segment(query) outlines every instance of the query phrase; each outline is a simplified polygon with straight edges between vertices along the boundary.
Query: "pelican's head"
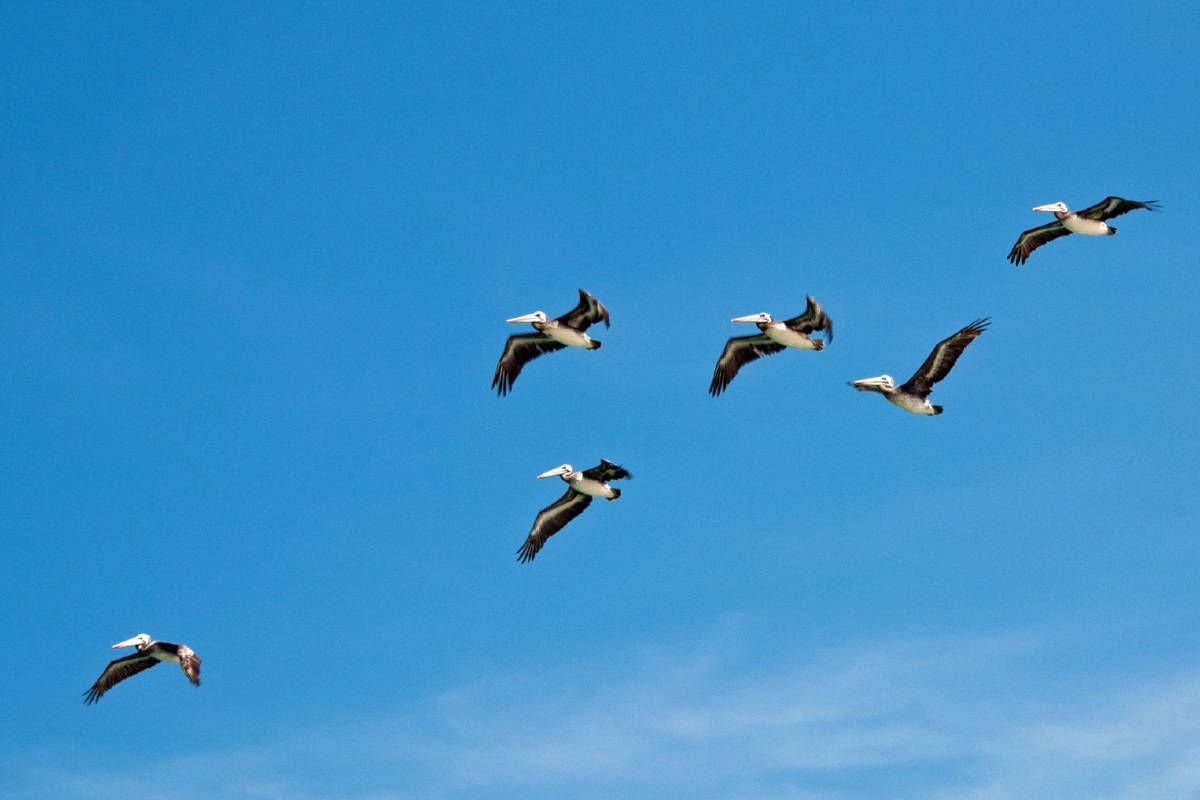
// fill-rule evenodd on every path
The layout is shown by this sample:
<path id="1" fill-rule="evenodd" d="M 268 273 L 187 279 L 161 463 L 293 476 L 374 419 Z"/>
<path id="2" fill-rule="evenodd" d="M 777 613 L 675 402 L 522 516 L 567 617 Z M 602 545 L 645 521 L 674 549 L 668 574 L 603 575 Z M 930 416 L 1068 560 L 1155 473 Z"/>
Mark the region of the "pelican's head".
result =
<path id="1" fill-rule="evenodd" d="M 145 633 L 140 633 L 129 639 L 117 643 L 112 646 L 112 649 L 120 649 L 126 647 L 136 647 L 140 648 L 150 643 L 151 637 Z"/>
<path id="2" fill-rule="evenodd" d="M 1068 213 L 1070 208 L 1062 201 L 1035 207 L 1032 210 L 1036 212 L 1045 212 Z"/>
<path id="3" fill-rule="evenodd" d="M 564 476 L 575 471 L 571 464 L 564 464 L 542 473 L 537 476 L 538 479 L 548 478 L 558 476 Z"/>
<path id="4" fill-rule="evenodd" d="M 737 317 L 730 320 L 734 323 L 771 323 L 773 319 L 772 315 L 767 312 L 757 312 L 759 313 Z"/>
<path id="5" fill-rule="evenodd" d="M 876 377 L 861 379 L 849 382 L 849 385 L 860 391 L 891 392 L 895 389 L 895 384 L 894 379 L 889 375 L 885 374 Z"/>
<path id="6" fill-rule="evenodd" d="M 548 319 L 546 313 L 540 310 L 528 314 L 507 319 L 506 322 L 511 323 L 545 323 Z"/>

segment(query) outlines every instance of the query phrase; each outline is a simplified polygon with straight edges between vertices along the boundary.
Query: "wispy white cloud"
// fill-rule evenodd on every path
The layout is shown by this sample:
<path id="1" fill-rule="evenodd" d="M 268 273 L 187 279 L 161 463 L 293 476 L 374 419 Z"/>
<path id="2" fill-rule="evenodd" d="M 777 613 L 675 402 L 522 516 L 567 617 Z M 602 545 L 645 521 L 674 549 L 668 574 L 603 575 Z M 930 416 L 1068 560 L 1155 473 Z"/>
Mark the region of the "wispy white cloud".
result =
<path id="1" fill-rule="evenodd" d="M 169 784 L 174 798 L 290 798 L 298 800 L 397 800 L 412 797 L 703 797 L 811 800 L 881 797 L 987 800 L 1027 800 L 1081 796 L 1116 800 L 1200 796 L 1200 722 L 1191 711 L 1200 699 L 1200 668 L 1150 679 L 1109 675 L 1094 688 L 1071 686 L 1050 671 L 1040 675 L 1016 668 L 1048 646 L 1031 637 L 933 639 L 868 644 L 824 653 L 762 655 L 770 646 L 727 629 L 701 642 L 554 664 L 541 673 L 494 675 L 431 698 L 421 711 L 388 720 L 346 721 L 335 729 L 309 731 L 247 751 L 208 753 L 142 765 L 137 775 L 66 773 L 47 760 L 21 768 L 13 797 L 91 798 L 139 792 Z"/>

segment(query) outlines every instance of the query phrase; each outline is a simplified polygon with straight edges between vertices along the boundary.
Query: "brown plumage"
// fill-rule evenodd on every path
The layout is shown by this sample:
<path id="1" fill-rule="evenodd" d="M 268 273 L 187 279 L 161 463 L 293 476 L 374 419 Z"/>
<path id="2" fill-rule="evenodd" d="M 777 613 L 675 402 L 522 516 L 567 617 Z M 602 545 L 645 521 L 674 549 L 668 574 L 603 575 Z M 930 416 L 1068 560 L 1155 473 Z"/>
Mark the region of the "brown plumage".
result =
<path id="1" fill-rule="evenodd" d="M 1071 231 L 1066 228 L 1061 221 L 1067 215 L 1064 213 L 1051 222 L 1022 232 L 1010 251 L 1008 259 L 1013 265 L 1020 266 L 1025 264 L 1032 252 L 1042 246 L 1058 238 L 1069 235 Z M 1080 211 L 1073 213 L 1078 217 L 1099 222 L 1103 222 L 1137 209 L 1153 211 L 1158 209 L 1158 201 L 1154 200 L 1143 201 L 1129 200 L 1114 196 L 1109 196 L 1100 202 Z M 1117 228 L 1110 228 L 1109 234 L 1115 234 Z"/>
<path id="2" fill-rule="evenodd" d="M 145 633 L 114 646 L 116 648 L 127 646 L 136 646 L 139 652 L 111 661 L 84 695 L 84 704 L 94 704 L 109 690 L 117 684 L 164 661 L 179 664 L 183 673 L 194 686 L 200 686 L 201 658 L 187 645 L 152 640 Z"/>

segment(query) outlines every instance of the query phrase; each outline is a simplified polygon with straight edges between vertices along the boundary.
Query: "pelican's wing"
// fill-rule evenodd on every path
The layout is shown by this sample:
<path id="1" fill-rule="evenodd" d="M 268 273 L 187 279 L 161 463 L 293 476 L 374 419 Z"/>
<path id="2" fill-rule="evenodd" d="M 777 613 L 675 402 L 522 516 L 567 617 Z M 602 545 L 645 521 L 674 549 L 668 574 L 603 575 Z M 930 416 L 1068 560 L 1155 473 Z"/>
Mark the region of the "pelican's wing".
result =
<path id="1" fill-rule="evenodd" d="M 139 652 L 110 662 L 88 691 L 84 695 L 84 704 L 92 704 L 98 701 L 102 695 L 118 683 L 158 664 L 158 660 L 149 655 Z"/>
<path id="2" fill-rule="evenodd" d="M 833 336 L 833 322 L 810 294 L 807 298 L 807 305 L 805 310 L 801 315 L 785 320 L 784 324 L 790 329 L 806 335 L 816 331 L 825 331 L 827 342 L 832 342 Z"/>
<path id="3" fill-rule="evenodd" d="M 932 386 L 947 376 L 966 347 L 988 327 L 989 320 L 985 318 L 974 321 L 954 334 L 938 343 L 916 373 L 900 389 L 923 398 L 932 391 Z"/>
<path id="4" fill-rule="evenodd" d="M 1079 216 L 1092 220 L 1103 221 L 1113 218 L 1137 209 L 1145 209 L 1151 211 L 1157 210 L 1159 204 L 1157 200 L 1143 201 L 1129 200 L 1114 196 L 1109 196 L 1102 201 L 1084 210 L 1077 212 Z"/>
<path id="5" fill-rule="evenodd" d="M 179 652 L 180 664 L 181 669 L 185 675 L 194 686 L 200 686 L 200 676 L 201 660 L 199 656 L 185 646 L 180 646 Z"/>
<path id="6" fill-rule="evenodd" d="M 591 294 L 583 289 L 579 289 L 580 301 L 574 309 L 558 318 L 558 321 L 575 330 L 584 331 L 593 324 L 602 320 L 606 328 L 610 326 L 609 312 L 605 306 Z"/>
<path id="7" fill-rule="evenodd" d="M 716 364 L 709 391 L 711 396 L 716 396 L 723 392 L 737 374 L 741 367 L 763 356 L 773 354 L 784 350 L 785 346 L 775 342 L 765 335 L 758 334 L 744 337 L 733 337 L 728 340 L 722 354 Z"/>
<path id="8" fill-rule="evenodd" d="M 555 502 L 539 512 L 524 543 L 517 552 L 519 562 L 524 563 L 533 560 L 548 538 L 556 533 L 582 512 L 592 502 L 592 497 L 569 488 L 567 492 Z"/>
<path id="9" fill-rule="evenodd" d="M 1008 256 L 1008 260 L 1013 264 L 1018 266 L 1023 265 L 1034 250 L 1053 240 L 1071 233 L 1064 227 L 1060 221 L 1056 220 L 1047 224 L 1024 231 L 1013 246 Z"/>
<path id="10" fill-rule="evenodd" d="M 543 354 L 562 349 L 566 346 L 540 333 L 513 335 L 509 337 L 496 367 L 491 386 L 496 389 L 499 395 L 504 396 L 510 391 L 525 364 Z"/>
<path id="11" fill-rule="evenodd" d="M 620 479 L 628 479 L 633 477 L 631 473 L 622 467 L 606 459 L 602 459 L 598 466 L 582 471 L 585 477 L 604 482 Z"/>

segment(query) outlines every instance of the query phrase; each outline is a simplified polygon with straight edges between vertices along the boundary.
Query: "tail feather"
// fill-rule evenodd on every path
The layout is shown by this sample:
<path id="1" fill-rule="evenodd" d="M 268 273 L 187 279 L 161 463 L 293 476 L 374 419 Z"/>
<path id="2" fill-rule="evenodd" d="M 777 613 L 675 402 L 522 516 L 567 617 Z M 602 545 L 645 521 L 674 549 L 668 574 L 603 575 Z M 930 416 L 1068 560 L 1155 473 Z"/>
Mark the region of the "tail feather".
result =
<path id="1" fill-rule="evenodd" d="M 814 351 L 820 351 L 824 349 L 825 345 L 825 341 L 820 339 L 812 339 L 813 347 Z"/>
<path id="2" fill-rule="evenodd" d="M 932 405 L 933 415 L 938 415 L 943 413 L 943 407 L 939 405 Z"/>
<path id="3" fill-rule="evenodd" d="M 598 340 L 591 339 L 588 349 L 592 350 L 596 350 L 601 348 L 602 342 Z"/>
<path id="4" fill-rule="evenodd" d="M 615 500 L 621 496 L 621 490 L 618 488 L 612 488 L 613 495 L 606 499 L 610 500 Z"/>
<path id="5" fill-rule="evenodd" d="M 1117 228 L 1110 226 L 1109 225 L 1108 231 L 1106 235 L 1115 235 L 1117 232 Z"/>

